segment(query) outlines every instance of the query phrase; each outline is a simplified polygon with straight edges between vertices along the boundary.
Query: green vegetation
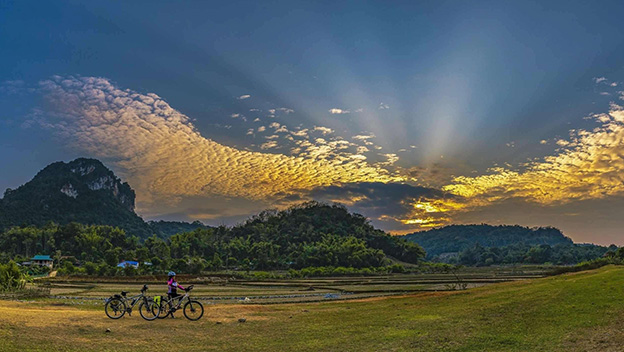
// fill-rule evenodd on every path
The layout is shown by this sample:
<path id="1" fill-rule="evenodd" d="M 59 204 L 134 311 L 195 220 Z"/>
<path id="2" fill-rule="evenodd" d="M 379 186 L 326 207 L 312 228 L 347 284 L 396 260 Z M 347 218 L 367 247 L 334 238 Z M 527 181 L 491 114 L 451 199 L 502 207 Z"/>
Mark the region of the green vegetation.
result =
<path id="1" fill-rule="evenodd" d="M 474 246 L 478 244 L 483 247 L 502 247 L 514 244 L 539 245 L 544 244 L 552 246 L 559 244 L 566 244 L 570 245 L 573 243 L 571 239 L 563 235 L 560 230 L 551 227 L 529 228 L 516 225 L 512 226 L 505 225 L 495 226 L 484 224 L 479 225 L 452 225 L 436 229 L 406 235 L 405 238 L 422 246 L 427 253 L 427 259 L 434 259 L 438 256 L 450 253 L 458 253 Z"/>
<path id="2" fill-rule="evenodd" d="M 63 305 L 56 301 L 38 300 L 28 304 L 0 300 L 0 336 L 0 351 L 37 351 L 52 350 L 75 351 L 101 351 L 108 350 L 137 352 L 184 347 L 191 350 L 238 351 L 244 350 L 267 351 L 553 351 L 616 351 L 621 349 L 624 339 L 620 322 L 624 314 L 624 268 L 609 266 L 597 270 L 540 279 L 499 284 L 462 291 L 427 293 L 398 297 L 336 302 L 265 305 L 243 304 L 207 305 L 204 318 L 196 323 L 174 318 L 148 323 L 134 315 L 114 322 L 105 317 L 101 305 Z M 239 323 L 238 318 L 246 318 L 246 323 Z"/>
<path id="3" fill-rule="evenodd" d="M 13 227 L 0 234 L 0 261 L 15 260 L 26 260 L 32 255 L 39 253 L 54 254 L 60 274 L 132 275 L 173 270 L 185 273 L 199 273 L 205 270 L 231 269 L 248 270 L 299 269 L 310 267 L 343 267 L 347 274 L 349 268 L 383 268 L 384 272 L 402 270 L 392 265 L 389 256 L 408 263 L 419 263 L 425 254 L 421 247 L 398 237 L 394 237 L 372 227 L 363 216 L 349 213 L 344 207 L 310 202 L 282 211 L 266 211 L 235 227 L 204 228 L 171 236 L 167 240 L 154 235 L 142 241 L 136 236 L 127 236 L 124 230 L 108 226 L 93 225 L 89 226 L 73 223 L 66 225 L 48 224 L 42 227 Z M 115 267 L 121 260 L 135 260 L 141 263 L 138 270 L 131 267 L 121 268 Z M 152 265 L 141 265 L 147 261 Z"/>
<path id="4" fill-rule="evenodd" d="M 180 233 L 186 232 L 190 232 L 197 229 L 205 229 L 210 228 L 197 220 L 191 223 L 177 221 L 166 221 L 160 220 L 158 221 L 149 221 L 148 224 L 153 233 L 162 238 L 167 238 L 173 235 Z"/>
<path id="5" fill-rule="evenodd" d="M 0 292 L 14 291 L 24 289 L 26 282 L 26 276 L 21 272 L 19 268 L 15 262 L 12 261 L 7 264 L 0 264 Z"/>
<path id="6" fill-rule="evenodd" d="M 613 245 L 608 247 L 593 245 L 563 244 L 559 244 L 552 246 L 545 244 L 532 246 L 522 243 L 501 247 L 484 247 L 478 244 L 471 248 L 466 249 L 460 252 L 458 256 L 449 258 L 448 262 L 466 265 L 482 266 L 506 264 L 541 264 L 550 263 L 558 265 L 569 265 L 600 258 L 608 252 L 617 250 L 617 247 Z"/>

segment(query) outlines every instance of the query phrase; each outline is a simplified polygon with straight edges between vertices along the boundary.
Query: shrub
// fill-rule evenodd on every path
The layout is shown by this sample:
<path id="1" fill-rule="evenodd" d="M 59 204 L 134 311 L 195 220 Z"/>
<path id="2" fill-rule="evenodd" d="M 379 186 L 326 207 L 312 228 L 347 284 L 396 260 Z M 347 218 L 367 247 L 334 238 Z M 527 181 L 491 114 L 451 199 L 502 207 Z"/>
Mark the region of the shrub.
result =
<path id="1" fill-rule="evenodd" d="M 83 267 L 87 275 L 94 275 L 97 271 L 98 268 L 97 267 L 95 263 L 91 262 L 86 262 Z"/>
<path id="2" fill-rule="evenodd" d="M 26 282 L 27 276 L 21 272 L 19 268 L 15 262 L 11 261 L 5 265 L 0 264 L 0 291 L 12 291 L 24 289 Z"/>

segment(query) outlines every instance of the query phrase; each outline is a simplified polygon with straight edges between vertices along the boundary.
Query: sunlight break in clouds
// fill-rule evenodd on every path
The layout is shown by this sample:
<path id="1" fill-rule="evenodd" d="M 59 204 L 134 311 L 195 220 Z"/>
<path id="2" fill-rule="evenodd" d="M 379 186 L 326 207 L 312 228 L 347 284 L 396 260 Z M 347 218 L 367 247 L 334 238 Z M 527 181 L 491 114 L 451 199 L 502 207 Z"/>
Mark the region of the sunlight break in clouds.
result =
<path id="1" fill-rule="evenodd" d="M 244 197 L 250 199 L 261 199 L 298 190 L 349 182 L 382 182 L 402 181 L 401 177 L 391 175 L 387 170 L 369 164 L 361 158 L 334 154 L 331 158 L 311 158 L 246 151 L 223 145 L 203 137 L 186 116 L 171 107 L 155 93 L 142 94 L 129 90 L 119 89 L 106 79 L 89 77 L 55 77 L 40 83 L 40 88 L 48 102 L 48 114 L 40 114 L 33 119 L 42 126 L 52 130 L 61 138 L 80 150 L 113 164 L 142 196 L 141 201 L 146 203 L 168 201 L 180 196 L 215 195 Z M 273 148 L 273 143 L 267 142 L 263 148 Z"/>
<path id="2" fill-rule="evenodd" d="M 602 124 L 591 131 L 585 130 L 571 131 L 570 140 L 559 140 L 555 143 L 561 147 L 555 155 L 545 157 L 543 160 L 529 163 L 524 170 L 518 171 L 501 168 L 492 169 L 490 174 L 476 177 L 457 177 L 452 184 L 443 187 L 444 191 L 474 199 L 484 204 L 511 198 L 520 198 L 545 205 L 566 203 L 576 200 L 596 199 L 624 194 L 624 110 L 620 105 L 612 104 L 609 112 L 605 114 L 598 114 L 591 116 Z"/>

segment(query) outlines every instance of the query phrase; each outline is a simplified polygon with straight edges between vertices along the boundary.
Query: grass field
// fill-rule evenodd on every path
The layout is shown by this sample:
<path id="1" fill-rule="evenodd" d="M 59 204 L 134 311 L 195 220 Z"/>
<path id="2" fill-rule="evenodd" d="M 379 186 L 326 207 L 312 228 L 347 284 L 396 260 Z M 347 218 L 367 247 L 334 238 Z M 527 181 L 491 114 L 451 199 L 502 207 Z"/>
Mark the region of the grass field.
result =
<path id="1" fill-rule="evenodd" d="M 624 314 L 624 268 L 610 266 L 598 270 L 538 279 L 501 283 L 456 292 L 425 292 L 402 296 L 331 302 L 264 305 L 244 304 L 228 304 L 206 305 L 205 317 L 197 322 L 186 321 L 180 313 L 176 318 L 148 322 L 141 319 L 138 314 L 115 321 L 106 318 L 101 305 L 70 306 L 58 301 L 44 300 L 29 302 L 0 301 L 0 351 L 142 351 L 184 349 L 191 351 L 479 351 L 621 351 L 624 344 L 624 331 L 620 328 Z M 247 318 L 246 323 L 239 323 L 238 318 Z"/>

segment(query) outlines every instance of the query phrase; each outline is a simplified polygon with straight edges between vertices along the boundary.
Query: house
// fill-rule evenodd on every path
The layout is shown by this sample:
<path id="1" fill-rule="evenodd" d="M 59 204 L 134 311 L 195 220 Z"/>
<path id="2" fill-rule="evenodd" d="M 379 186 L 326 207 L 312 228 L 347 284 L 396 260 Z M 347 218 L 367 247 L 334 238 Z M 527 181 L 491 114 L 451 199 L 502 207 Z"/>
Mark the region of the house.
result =
<path id="1" fill-rule="evenodd" d="M 139 262 L 135 261 L 122 261 L 116 266 L 119 267 L 124 268 L 128 266 L 131 266 L 135 268 L 136 269 L 138 269 L 139 265 Z"/>
<path id="2" fill-rule="evenodd" d="M 53 266 L 53 259 L 48 255 L 35 255 L 34 257 L 30 259 L 30 265 L 48 266 L 51 270 Z"/>

